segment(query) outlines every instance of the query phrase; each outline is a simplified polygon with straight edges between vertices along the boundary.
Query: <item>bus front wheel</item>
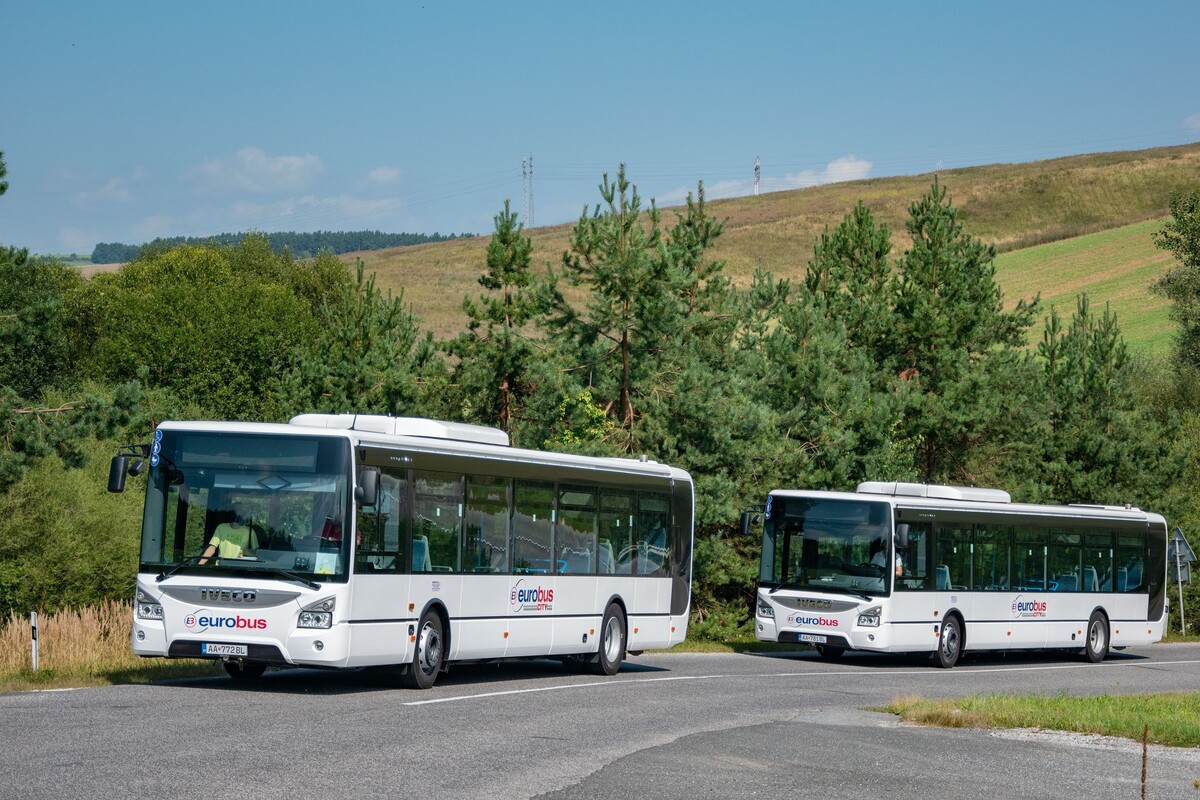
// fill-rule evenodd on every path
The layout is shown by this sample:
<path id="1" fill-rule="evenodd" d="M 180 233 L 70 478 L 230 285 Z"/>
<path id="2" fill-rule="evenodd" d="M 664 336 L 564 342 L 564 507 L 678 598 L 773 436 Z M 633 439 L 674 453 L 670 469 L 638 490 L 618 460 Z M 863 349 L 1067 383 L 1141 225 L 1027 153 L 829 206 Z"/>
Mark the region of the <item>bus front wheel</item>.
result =
<path id="1" fill-rule="evenodd" d="M 427 689 L 433 686 L 443 666 L 445 655 L 442 619 L 438 613 L 431 609 L 423 615 L 417 630 L 413 659 L 401 677 L 402 684 L 408 688 L 419 689 Z"/>
<path id="2" fill-rule="evenodd" d="M 962 626 L 957 616 L 949 616 L 944 619 L 939 640 L 938 646 L 934 653 L 935 663 L 941 668 L 953 668 L 961 656 L 962 640 Z"/>
<path id="3" fill-rule="evenodd" d="M 1084 654 L 1091 663 L 1098 663 L 1104 660 L 1108 652 L 1109 644 L 1108 626 L 1104 616 L 1100 611 L 1093 611 L 1089 621 L 1085 641 Z"/>
<path id="4" fill-rule="evenodd" d="M 619 670 L 624 658 L 626 643 L 626 637 L 624 617 L 620 608 L 615 602 L 607 607 L 601 623 L 598 652 L 590 666 L 593 673 L 600 675 L 615 675 Z"/>

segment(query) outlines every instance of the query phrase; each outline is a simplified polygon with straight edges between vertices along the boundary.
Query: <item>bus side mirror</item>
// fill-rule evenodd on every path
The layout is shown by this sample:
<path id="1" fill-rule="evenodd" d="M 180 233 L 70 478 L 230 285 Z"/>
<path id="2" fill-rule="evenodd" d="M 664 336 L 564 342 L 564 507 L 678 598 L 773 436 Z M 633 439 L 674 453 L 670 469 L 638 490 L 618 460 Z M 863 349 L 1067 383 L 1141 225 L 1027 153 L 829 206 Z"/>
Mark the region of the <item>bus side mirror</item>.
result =
<path id="1" fill-rule="evenodd" d="M 741 513 L 740 527 L 740 531 L 743 536 L 748 536 L 751 524 L 751 512 L 745 511 Z"/>
<path id="2" fill-rule="evenodd" d="M 896 526 L 895 536 L 894 539 L 896 548 L 902 550 L 907 549 L 909 545 L 909 525 L 906 523 L 901 523 Z"/>
<path id="3" fill-rule="evenodd" d="M 378 468 L 362 468 L 357 475 L 357 485 L 354 495 L 356 502 L 361 506 L 375 506 L 378 498 L 378 487 L 380 472 Z"/>
<path id="4" fill-rule="evenodd" d="M 110 471 L 108 485 L 108 491 L 111 493 L 120 493 L 124 491 L 125 485 L 125 480 L 128 469 L 128 457 L 124 455 L 118 455 L 113 457 L 110 466 Z"/>

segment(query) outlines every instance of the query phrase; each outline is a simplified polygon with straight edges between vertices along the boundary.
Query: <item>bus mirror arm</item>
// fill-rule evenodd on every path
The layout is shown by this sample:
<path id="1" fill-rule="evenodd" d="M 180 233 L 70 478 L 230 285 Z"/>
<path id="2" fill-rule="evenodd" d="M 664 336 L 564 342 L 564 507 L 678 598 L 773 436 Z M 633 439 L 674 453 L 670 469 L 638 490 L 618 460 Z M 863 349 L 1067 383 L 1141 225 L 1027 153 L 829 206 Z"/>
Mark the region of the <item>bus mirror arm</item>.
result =
<path id="1" fill-rule="evenodd" d="M 365 467 L 360 470 L 357 476 L 357 485 L 354 492 L 355 500 L 360 506 L 375 506 L 378 498 L 378 488 L 380 472 L 378 468 L 372 467 Z"/>
<path id="2" fill-rule="evenodd" d="M 904 550 L 908 548 L 909 544 L 909 526 L 906 522 L 897 524 L 894 539 L 895 547 L 900 550 Z"/>

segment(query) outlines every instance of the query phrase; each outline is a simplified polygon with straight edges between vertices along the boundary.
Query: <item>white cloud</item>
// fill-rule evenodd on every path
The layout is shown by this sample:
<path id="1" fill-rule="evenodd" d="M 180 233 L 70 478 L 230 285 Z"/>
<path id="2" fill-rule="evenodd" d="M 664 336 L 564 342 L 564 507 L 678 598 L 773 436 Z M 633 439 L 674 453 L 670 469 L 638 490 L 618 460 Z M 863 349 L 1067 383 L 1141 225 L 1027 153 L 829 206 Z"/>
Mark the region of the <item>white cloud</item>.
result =
<path id="1" fill-rule="evenodd" d="M 1184 121 L 1184 126 L 1187 130 L 1194 131 L 1200 131 L 1200 113 L 1196 113 L 1187 117 Z"/>
<path id="2" fill-rule="evenodd" d="M 192 169 L 189 175 L 206 189 L 216 192 L 247 192 L 263 194 L 293 191 L 307 187 L 315 177 L 323 172 L 323 166 L 318 156 L 312 154 L 269 156 L 261 148 L 250 146 L 237 151 L 232 158 L 213 159 Z"/>
<path id="3" fill-rule="evenodd" d="M 178 235 L 175 230 L 176 222 L 171 216 L 163 214 L 155 214 L 145 218 L 130 227 L 135 242 L 146 242 L 159 237 L 167 237 Z"/>
<path id="4" fill-rule="evenodd" d="M 398 184 L 402 176 L 402 172 L 400 168 L 394 167 L 381 166 L 374 169 L 368 174 L 367 179 L 368 183 L 377 186 L 388 186 Z"/>
<path id="5" fill-rule="evenodd" d="M 127 176 L 120 176 L 109 179 L 100 185 L 81 189 L 72 193 L 71 200 L 74 207 L 85 210 L 103 210 L 115 205 L 128 205 L 134 201 L 132 186 L 141 181 L 146 173 L 140 167 Z M 66 174 L 62 172 L 59 177 L 64 180 L 72 179 Z"/>
<path id="6" fill-rule="evenodd" d="M 233 221 L 228 223 L 230 227 L 268 231 L 280 230 L 286 228 L 296 230 L 347 230 L 386 223 L 403 205 L 397 198 L 364 198 L 347 194 L 324 197 L 310 194 L 266 202 L 239 200 L 229 208 Z"/>
<path id="7" fill-rule="evenodd" d="M 760 191 L 765 192 L 804 188 L 818 185 L 863 179 L 869 177 L 873 164 L 851 154 L 830 161 L 822 171 L 806 170 L 796 173 L 788 173 L 781 177 L 763 176 L 760 182 Z M 705 185 L 706 199 L 719 199 L 749 195 L 753 194 L 754 185 L 752 179 L 740 180 L 727 180 Z M 656 198 L 659 204 L 665 206 L 684 203 L 689 192 L 695 193 L 695 187 L 676 188 Z"/>
<path id="8" fill-rule="evenodd" d="M 75 253 L 90 253 L 94 247 L 95 240 L 80 229 L 71 227 L 65 227 L 60 229 L 58 238 L 60 244 L 66 252 Z"/>

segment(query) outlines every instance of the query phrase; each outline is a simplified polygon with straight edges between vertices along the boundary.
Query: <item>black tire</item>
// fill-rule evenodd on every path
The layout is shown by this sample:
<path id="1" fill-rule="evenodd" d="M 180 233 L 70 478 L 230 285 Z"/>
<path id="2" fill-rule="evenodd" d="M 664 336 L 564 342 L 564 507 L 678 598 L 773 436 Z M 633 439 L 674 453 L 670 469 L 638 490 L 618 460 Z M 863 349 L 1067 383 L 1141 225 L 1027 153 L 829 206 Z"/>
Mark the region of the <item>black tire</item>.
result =
<path id="1" fill-rule="evenodd" d="M 836 660 L 841 658 L 845 652 L 846 648 L 828 645 L 815 645 L 816 650 L 822 659 L 829 660 Z"/>
<path id="2" fill-rule="evenodd" d="M 626 630 L 624 616 L 620 607 L 615 603 L 611 603 L 606 609 L 601 624 L 598 639 L 599 647 L 596 655 L 589 665 L 591 672 L 598 675 L 616 675 L 624 659 L 626 646 Z"/>
<path id="3" fill-rule="evenodd" d="M 1104 660 L 1108 653 L 1110 639 L 1107 621 L 1103 613 L 1097 610 L 1091 614 L 1085 634 L 1085 643 L 1083 653 L 1086 659 L 1093 663 L 1098 663 Z"/>
<path id="4" fill-rule="evenodd" d="M 436 611 L 430 610 L 423 615 L 417 629 L 413 660 L 401 676 L 401 682 L 405 687 L 415 689 L 428 689 L 433 686 L 444 664 L 445 655 L 443 626 L 441 617 Z"/>
<path id="5" fill-rule="evenodd" d="M 247 663 L 235 661 L 224 661 L 223 666 L 228 675 L 235 680 L 255 680 L 261 677 L 265 671 L 267 665 L 261 664 Z"/>
<path id="6" fill-rule="evenodd" d="M 949 616 L 944 619 L 937 649 L 934 652 L 934 661 L 937 666 L 948 669 L 954 667 L 961 655 L 963 640 L 962 624 L 956 616 Z"/>

